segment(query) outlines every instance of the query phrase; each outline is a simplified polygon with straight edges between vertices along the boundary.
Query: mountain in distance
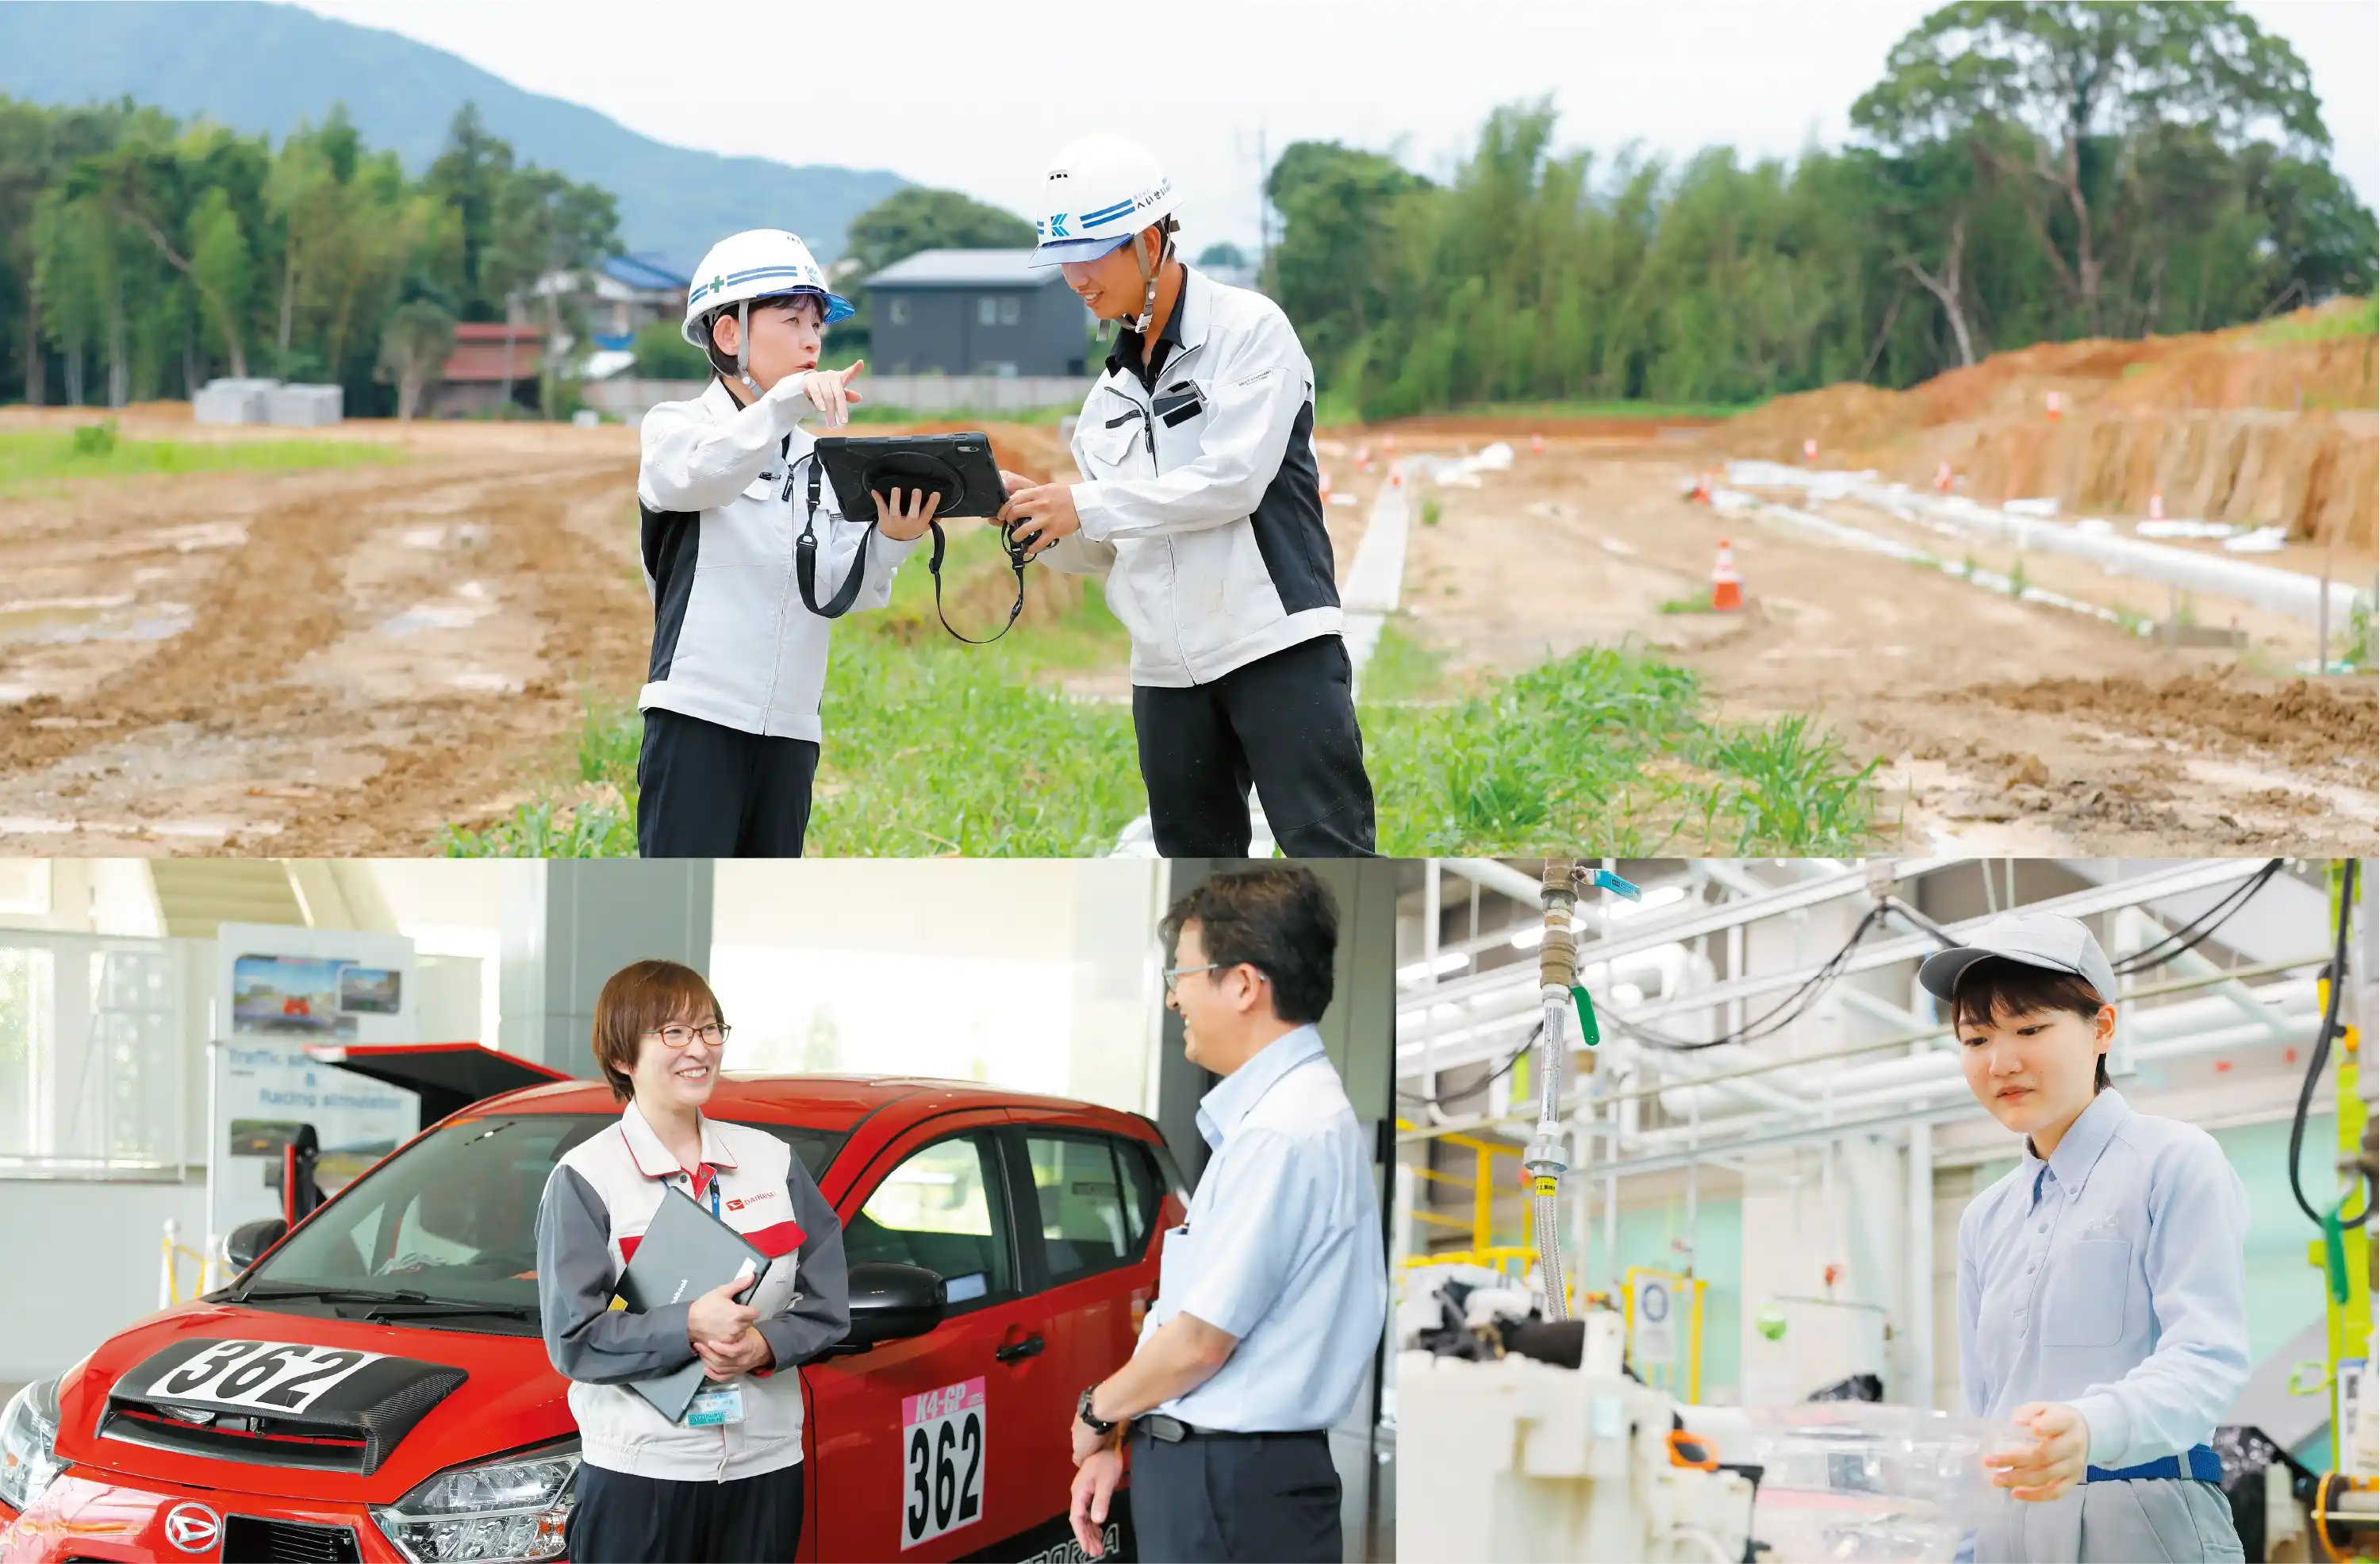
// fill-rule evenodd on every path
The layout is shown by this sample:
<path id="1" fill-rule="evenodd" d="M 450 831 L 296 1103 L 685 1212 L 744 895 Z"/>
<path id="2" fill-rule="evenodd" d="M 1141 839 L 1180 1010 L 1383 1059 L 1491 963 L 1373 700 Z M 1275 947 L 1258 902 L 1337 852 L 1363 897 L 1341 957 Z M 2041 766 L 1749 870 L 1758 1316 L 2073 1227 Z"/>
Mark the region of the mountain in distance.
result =
<path id="1" fill-rule="evenodd" d="M 743 227 L 779 226 L 801 234 L 823 262 L 841 253 L 849 220 L 909 182 L 890 171 L 802 165 L 669 146 L 635 132 L 591 108 L 522 89 L 447 52 L 396 34 L 261 0 L 14 0 L 0 4 L 0 93 L 52 106 L 128 97 L 186 118 L 203 116 L 242 131 L 283 137 L 304 119 L 318 124 L 341 102 L 370 147 L 393 149 L 417 176 L 435 157 L 456 110 L 475 102 L 489 130 L 511 142 L 516 157 L 608 190 L 616 198 L 624 249 L 664 256 L 688 272 L 712 241 Z"/>

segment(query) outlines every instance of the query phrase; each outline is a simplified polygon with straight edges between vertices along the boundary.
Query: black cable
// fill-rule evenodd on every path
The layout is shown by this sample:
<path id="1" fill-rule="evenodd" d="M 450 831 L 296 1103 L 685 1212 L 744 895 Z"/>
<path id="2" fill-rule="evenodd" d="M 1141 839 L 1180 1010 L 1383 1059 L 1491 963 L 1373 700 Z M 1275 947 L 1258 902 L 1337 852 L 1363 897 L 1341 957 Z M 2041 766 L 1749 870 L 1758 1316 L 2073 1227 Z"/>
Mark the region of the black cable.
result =
<path id="1" fill-rule="evenodd" d="M 2254 874 L 2231 890 L 2190 923 L 2148 946 L 2112 963 L 2112 969 L 2119 976 L 2132 976 L 2167 965 L 2204 942 L 2247 905 L 2250 899 L 2281 872 L 2286 861 L 2277 858 L 2267 861 Z"/>
<path id="2" fill-rule="evenodd" d="M 1709 1040 L 1683 1040 L 1610 1014 L 1611 1024 L 1651 1045 L 1672 1052 L 1694 1052 L 1736 1044 L 1747 1044 L 1775 1034 L 1799 1020 L 1814 1005 L 1826 987 L 1837 978 L 1860 943 L 1882 918 L 1885 909 L 1881 906 L 1870 907 L 1848 940 L 1820 968 L 1769 1011 L 1740 1031 Z"/>
<path id="3" fill-rule="evenodd" d="M 1528 1033 L 1524 1043 L 1488 1076 L 1465 1089 L 1460 1095 L 1468 1095 L 1483 1089 L 1508 1073 L 1536 1046 L 1543 1032 L 1544 1023 L 1542 1016 Z M 1406 1101 L 1434 1106 L 1444 1106 L 1443 1102 L 1434 1094 L 1407 1093 L 1401 1090 L 1395 1094 Z"/>
<path id="4" fill-rule="evenodd" d="M 2329 986 L 2321 1025 L 2308 1065 L 2292 1120 L 2289 1147 L 2289 1175 L 2291 1193 L 2303 1213 L 2320 1228 L 2325 1218 L 2307 1200 L 2301 1182 L 2300 1159 L 2313 1092 L 2328 1059 L 2332 1037 L 2338 1030 L 2342 990 L 2346 984 L 2350 917 L 2359 862 L 2351 858 L 2347 860 L 2341 874 L 2335 951 L 2329 969 Z M 2342 1230 L 2362 1227 L 2371 1217 L 2373 1200 L 2367 1191 L 2363 1211 L 2351 1220 L 2340 1219 Z"/>

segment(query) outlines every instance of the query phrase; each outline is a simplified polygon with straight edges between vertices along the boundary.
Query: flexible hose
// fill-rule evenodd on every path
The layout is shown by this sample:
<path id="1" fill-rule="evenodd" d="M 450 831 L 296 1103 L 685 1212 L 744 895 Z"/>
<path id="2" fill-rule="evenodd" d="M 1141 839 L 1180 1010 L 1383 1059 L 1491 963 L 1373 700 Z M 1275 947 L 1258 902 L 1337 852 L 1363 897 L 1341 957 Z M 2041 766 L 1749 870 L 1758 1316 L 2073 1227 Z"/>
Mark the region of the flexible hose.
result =
<path id="1" fill-rule="evenodd" d="M 1536 1241 L 1538 1253 L 1540 1276 L 1545 1288 L 1547 1318 L 1552 1321 L 1566 1321 L 1571 1317 L 1560 1246 L 1559 1195 L 1537 1193 L 1532 1197 Z"/>

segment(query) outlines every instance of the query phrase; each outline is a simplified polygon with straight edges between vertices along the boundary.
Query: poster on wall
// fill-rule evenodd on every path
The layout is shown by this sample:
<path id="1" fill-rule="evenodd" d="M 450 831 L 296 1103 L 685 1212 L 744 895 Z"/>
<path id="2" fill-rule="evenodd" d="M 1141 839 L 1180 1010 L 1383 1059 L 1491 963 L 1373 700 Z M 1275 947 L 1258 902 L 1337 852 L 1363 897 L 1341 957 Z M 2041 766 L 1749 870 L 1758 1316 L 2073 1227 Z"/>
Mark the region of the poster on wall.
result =
<path id="1" fill-rule="evenodd" d="M 403 935 L 225 923 L 218 931 L 218 980 L 212 1048 L 208 1156 L 210 1247 L 244 1223 L 282 1214 L 283 1151 L 310 1125 L 320 1148 L 315 1179 L 325 1196 L 342 1188 L 419 1129 L 417 1095 L 313 1060 L 303 1050 L 313 1043 L 402 1044 L 418 1042 L 412 944 Z"/>

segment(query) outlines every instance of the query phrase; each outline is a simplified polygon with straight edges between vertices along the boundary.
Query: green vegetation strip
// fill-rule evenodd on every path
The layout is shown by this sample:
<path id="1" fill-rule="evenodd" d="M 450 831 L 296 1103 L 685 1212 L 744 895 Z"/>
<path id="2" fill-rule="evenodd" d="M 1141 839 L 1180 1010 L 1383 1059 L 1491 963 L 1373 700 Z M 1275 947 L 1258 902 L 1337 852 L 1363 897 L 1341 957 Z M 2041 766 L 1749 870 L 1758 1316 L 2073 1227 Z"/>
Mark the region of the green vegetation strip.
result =
<path id="1" fill-rule="evenodd" d="M 110 422 L 63 432 L 38 431 L 0 434 L 0 491 L 45 482 L 218 470 L 294 470 L 405 460 L 402 450 L 375 444 L 311 439 L 197 441 L 152 441 L 120 437 Z"/>
<path id="2" fill-rule="evenodd" d="M 1363 723 L 1379 807 L 1379 849 L 1390 855 L 1529 854 L 1544 850 L 1822 855 L 1857 851 L 1877 839 L 1873 766 L 1852 768 L 1838 741 L 1798 715 L 1766 726 L 1719 727 L 1704 721 L 1694 675 L 1629 650 L 1595 649 L 1446 697 L 1435 657 L 1392 627 L 1366 678 Z M 911 617 L 925 577 L 913 589 L 905 572 L 892 609 L 839 631 L 823 713 L 827 741 L 808 848 L 818 855 L 1086 856 L 1104 853 L 1145 804 L 1127 703 L 1075 698 L 1050 687 L 1049 675 L 1121 661 L 1122 634 L 1092 587 L 1063 618 L 1025 625 L 993 649 L 966 649 Z M 453 855 L 590 856 L 633 853 L 637 714 L 589 703 L 580 732 L 575 790 L 545 793 L 483 832 L 446 827 L 438 849 Z"/>

